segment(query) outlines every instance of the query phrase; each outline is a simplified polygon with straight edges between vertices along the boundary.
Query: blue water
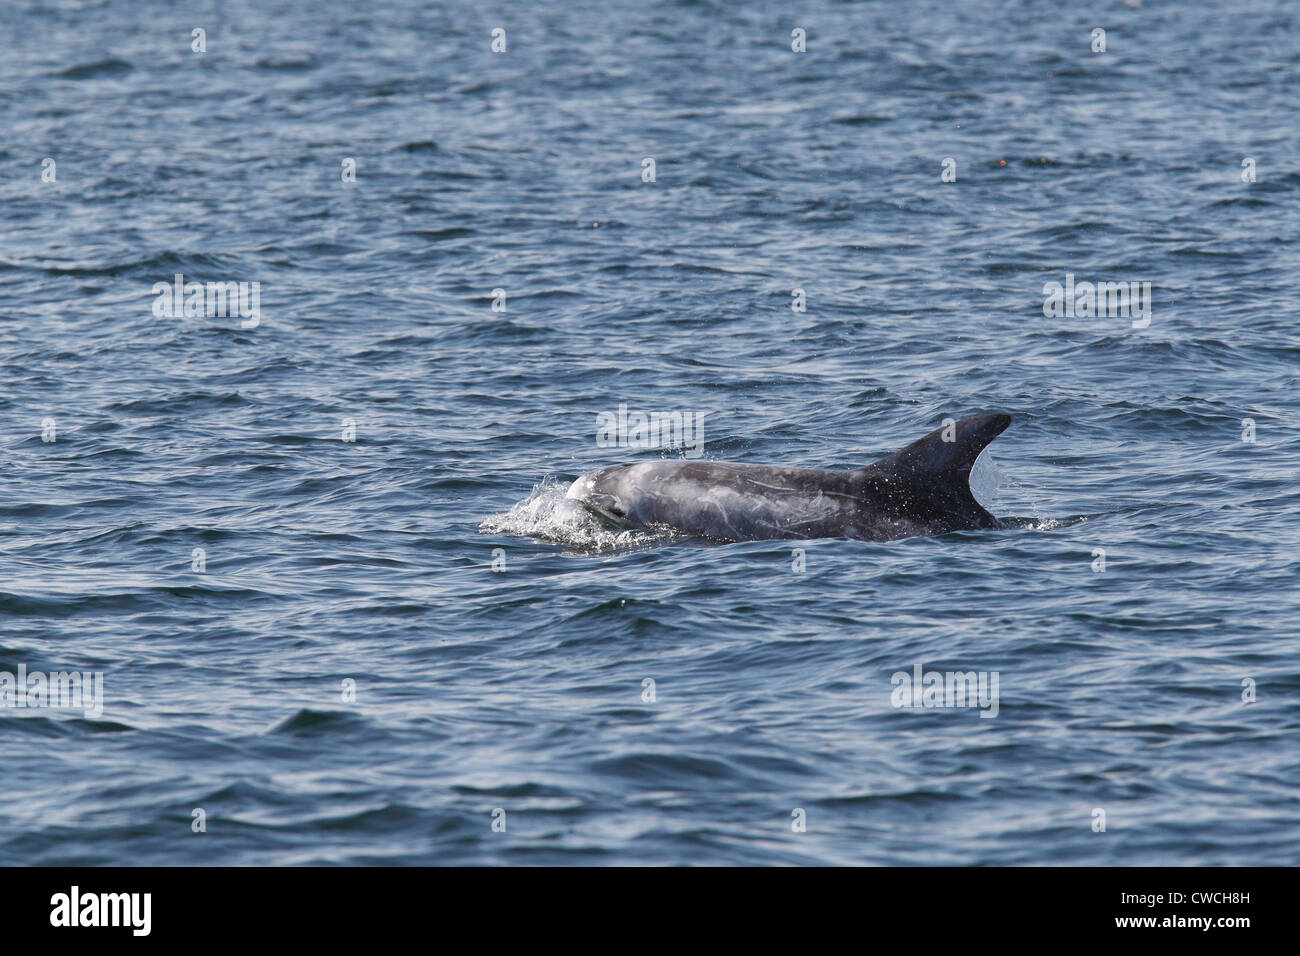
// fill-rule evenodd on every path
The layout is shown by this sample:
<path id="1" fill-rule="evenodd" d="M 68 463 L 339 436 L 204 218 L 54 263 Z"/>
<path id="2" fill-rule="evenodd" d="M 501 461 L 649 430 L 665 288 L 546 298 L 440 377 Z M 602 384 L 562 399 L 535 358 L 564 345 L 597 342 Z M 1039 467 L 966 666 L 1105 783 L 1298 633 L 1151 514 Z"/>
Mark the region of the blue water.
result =
<path id="1" fill-rule="evenodd" d="M 0 864 L 1294 864 L 1300 851 L 1300 414 L 1295 285 L 1300 274 L 1300 13 L 1288 2 L 1065 5 L 994 2 L 739 4 L 707 2 L 17 3 L 0 10 L 0 670 L 102 672 L 103 711 L 1 709 Z M 847 540 L 719 544 L 650 531 L 619 535 L 557 507 L 569 480 L 600 466 L 681 453 L 597 446 L 596 415 L 618 409 L 705 413 L 705 459 L 858 468 L 963 414 L 1006 410 L 1015 420 L 975 468 L 973 487 L 1007 529 L 874 544 Z M 892 675 L 916 667 L 999 675 L 999 709 L 894 707 Z M 1045 283 L 1151 282 L 1151 319 L 1045 316 Z M 155 316 L 153 284 L 259 281 L 260 325 L 232 316 Z"/>

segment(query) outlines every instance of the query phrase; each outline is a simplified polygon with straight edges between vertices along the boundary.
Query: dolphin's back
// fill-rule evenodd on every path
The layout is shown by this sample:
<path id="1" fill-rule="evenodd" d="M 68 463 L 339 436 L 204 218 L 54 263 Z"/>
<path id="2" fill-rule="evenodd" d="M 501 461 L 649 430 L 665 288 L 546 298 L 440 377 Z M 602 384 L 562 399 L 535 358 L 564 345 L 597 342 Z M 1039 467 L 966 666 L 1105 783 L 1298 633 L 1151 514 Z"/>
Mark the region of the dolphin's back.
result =
<path id="1" fill-rule="evenodd" d="M 605 506 L 605 513 L 639 526 L 666 525 L 690 534 L 726 540 L 836 536 L 858 514 L 859 504 L 852 473 L 717 462 L 660 461 L 629 465 L 598 474 L 597 488 L 608 487 L 612 492 L 612 501 L 593 494 L 592 503 Z"/>

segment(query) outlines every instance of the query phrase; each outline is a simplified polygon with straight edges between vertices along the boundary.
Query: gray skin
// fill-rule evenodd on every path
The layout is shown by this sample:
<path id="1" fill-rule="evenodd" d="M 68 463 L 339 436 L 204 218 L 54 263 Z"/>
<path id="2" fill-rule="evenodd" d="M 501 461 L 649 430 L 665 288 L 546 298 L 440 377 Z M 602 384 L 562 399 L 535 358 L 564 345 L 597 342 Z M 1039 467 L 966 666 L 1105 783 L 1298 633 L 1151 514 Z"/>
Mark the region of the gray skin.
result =
<path id="1" fill-rule="evenodd" d="M 846 472 L 717 462 L 665 460 L 609 467 L 579 477 L 566 493 L 606 523 L 625 529 L 664 525 L 682 533 L 725 541 L 835 537 L 883 541 L 963 530 L 997 529 L 1003 525 L 976 502 L 969 488 L 969 470 L 982 450 L 1011 423 L 1009 415 L 994 413 L 971 416 L 956 423 L 945 442 L 943 427 L 865 468 Z"/>

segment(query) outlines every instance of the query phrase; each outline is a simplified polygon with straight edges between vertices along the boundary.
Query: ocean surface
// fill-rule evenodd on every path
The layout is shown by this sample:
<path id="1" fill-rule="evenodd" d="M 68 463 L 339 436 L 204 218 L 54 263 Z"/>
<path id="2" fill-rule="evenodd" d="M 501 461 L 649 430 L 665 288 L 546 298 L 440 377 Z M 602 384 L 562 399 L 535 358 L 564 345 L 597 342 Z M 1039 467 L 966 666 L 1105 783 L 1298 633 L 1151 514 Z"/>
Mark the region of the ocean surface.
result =
<path id="1" fill-rule="evenodd" d="M 0 667 L 16 681 L 0 716 L 0 864 L 951 864 L 1216 865 L 1297 863 L 1300 819 L 1300 9 L 1288 2 L 1006 3 L 446 2 L 15 2 L 0 6 Z M 881 543 L 837 539 L 719 543 L 654 531 L 620 533 L 559 507 L 569 481 L 601 466 L 687 454 L 597 442 L 598 415 L 628 411 L 701 415 L 703 459 L 856 469 L 963 415 L 1004 410 L 1014 421 L 976 466 L 971 485 L 1007 528 Z M 1146 315 L 1047 314 L 1050 283 L 1150 288 Z M 896 691 L 916 670 L 997 678 L 997 706 L 928 706 Z M 30 675 L 77 671 L 103 679 L 96 707 L 41 707 Z M 246 310 L 171 309 L 175 275 L 187 283 L 250 283 Z"/>

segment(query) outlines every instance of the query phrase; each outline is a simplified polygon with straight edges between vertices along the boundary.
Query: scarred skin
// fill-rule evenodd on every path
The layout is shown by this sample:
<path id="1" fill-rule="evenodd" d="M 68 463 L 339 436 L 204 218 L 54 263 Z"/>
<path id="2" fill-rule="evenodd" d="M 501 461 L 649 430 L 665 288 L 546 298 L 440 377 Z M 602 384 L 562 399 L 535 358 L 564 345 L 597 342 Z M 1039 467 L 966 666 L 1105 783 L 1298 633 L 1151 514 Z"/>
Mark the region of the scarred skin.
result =
<path id="1" fill-rule="evenodd" d="M 726 541 L 842 537 L 875 541 L 1001 527 L 1000 523 L 977 503 L 969 491 L 969 470 L 981 450 L 1011 423 L 1008 415 L 988 414 L 965 418 L 950 429 L 940 429 L 868 467 L 850 472 L 700 461 L 653 461 L 605 468 L 579 477 L 566 494 L 605 521 L 624 528 L 666 526 L 682 533 Z"/>

